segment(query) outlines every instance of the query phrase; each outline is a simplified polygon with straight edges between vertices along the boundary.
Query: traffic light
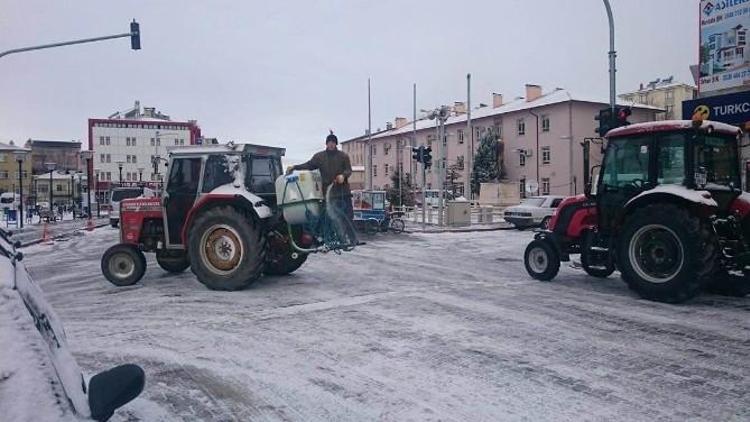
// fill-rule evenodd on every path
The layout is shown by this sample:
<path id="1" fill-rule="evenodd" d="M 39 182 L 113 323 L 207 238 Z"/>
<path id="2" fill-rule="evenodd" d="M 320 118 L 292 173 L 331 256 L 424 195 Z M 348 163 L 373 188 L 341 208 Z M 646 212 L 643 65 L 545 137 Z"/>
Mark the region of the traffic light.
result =
<path id="1" fill-rule="evenodd" d="M 611 108 L 600 109 L 598 116 L 597 114 L 594 119 L 599 122 L 599 126 L 594 131 L 601 137 L 605 136 L 608 131 L 614 128 L 613 125 L 612 112 Z"/>
<path id="2" fill-rule="evenodd" d="M 615 108 L 615 112 L 613 115 L 611 107 L 600 110 L 598 115 L 595 117 L 595 121 L 599 121 L 599 127 L 595 129 L 596 133 L 601 137 L 605 136 L 610 130 L 620 127 L 629 125 L 628 118 L 632 113 L 632 111 L 630 107 L 619 106 Z"/>
<path id="3" fill-rule="evenodd" d="M 422 162 L 422 151 L 423 147 L 421 146 L 419 147 L 412 147 L 412 157 L 415 161 L 420 162 Z"/>
<path id="4" fill-rule="evenodd" d="M 422 162 L 425 168 L 430 168 L 432 165 L 432 158 L 431 154 L 432 150 L 431 147 L 425 147 L 423 151 Z"/>
<path id="5" fill-rule="evenodd" d="M 141 49 L 139 24 L 134 20 L 130 24 L 131 45 L 131 49 L 135 50 L 139 50 Z"/>

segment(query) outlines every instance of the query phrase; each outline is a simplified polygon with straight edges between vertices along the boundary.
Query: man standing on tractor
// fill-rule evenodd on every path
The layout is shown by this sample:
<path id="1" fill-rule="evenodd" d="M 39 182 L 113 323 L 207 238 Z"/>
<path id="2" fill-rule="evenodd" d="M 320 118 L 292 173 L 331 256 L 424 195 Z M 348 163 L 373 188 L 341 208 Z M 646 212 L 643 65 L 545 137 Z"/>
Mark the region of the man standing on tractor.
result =
<path id="1" fill-rule="evenodd" d="M 350 188 L 348 182 L 348 178 L 352 175 L 352 170 L 349 156 L 344 152 L 337 149 L 338 141 L 332 130 L 326 138 L 326 149 L 315 154 L 307 163 L 287 167 L 287 175 L 296 170 L 319 170 L 321 175 L 323 192 L 326 193 L 329 185 L 334 184 L 331 193 L 331 200 L 336 208 L 342 212 L 351 221 L 353 218 L 353 211 Z"/>

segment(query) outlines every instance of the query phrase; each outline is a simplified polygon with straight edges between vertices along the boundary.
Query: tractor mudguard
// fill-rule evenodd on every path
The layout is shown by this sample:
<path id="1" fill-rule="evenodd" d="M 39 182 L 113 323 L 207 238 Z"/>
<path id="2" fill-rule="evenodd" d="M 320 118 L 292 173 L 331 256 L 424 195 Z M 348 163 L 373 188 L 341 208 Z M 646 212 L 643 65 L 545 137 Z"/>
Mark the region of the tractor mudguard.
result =
<path id="1" fill-rule="evenodd" d="M 594 200 L 588 198 L 584 195 L 578 195 L 564 199 L 553 214 L 552 219 L 549 224 L 550 229 L 557 235 L 566 237 L 572 239 L 580 239 L 586 230 L 594 229 L 597 225 L 597 213 L 596 204 Z"/>
<path id="2" fill-rule="evenodd" d="M 703 190 L 693 190 L 681 185 L 660 185 L 654 188 L 644 191 L 634 197 L 627 202 L 624 207 L 626 211 L 639 207 L 648 203 L 659 202 L 666 202 L 671 200 L 686 201 L 703 208 L 707 208 L 713 211 L 719 206 L 713 198 L 710 192 Z"/>
<path id="3" fill-rule="evenodd" d="M 560 236 L 552 231 L 548 230 L 541 230 L 536 232 L 535 231 L 534 240 L 549 241 L 554 247 L 558 254 L 560 260 L 566 262 L 570 260 L 569 255 L 563 248 L 562 242 Z"/>
<path id="4" fill-rule="evenodd" d="M 739 196 L 732 201 L 730 205 L 729 210 L 730 215 L 739 215 L 740 220 L 744 220 L 750 213 L 750 193 L 742 192 Z"/>

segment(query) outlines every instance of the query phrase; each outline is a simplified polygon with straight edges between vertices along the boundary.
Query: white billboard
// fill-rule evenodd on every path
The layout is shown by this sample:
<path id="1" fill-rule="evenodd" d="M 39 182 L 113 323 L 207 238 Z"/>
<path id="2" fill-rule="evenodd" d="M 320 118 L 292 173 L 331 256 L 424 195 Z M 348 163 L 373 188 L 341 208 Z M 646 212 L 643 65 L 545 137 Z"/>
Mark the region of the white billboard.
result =
<path id="1" fill-rule="evenodd" d="M 700 39 L 699 58 L 700 68 L 699 89 L 701 93 L 747 86 L 750 90 L 750 49 L 747 43 L 750 29 L 750 0 L 701 0 L 700 5 Z"/>

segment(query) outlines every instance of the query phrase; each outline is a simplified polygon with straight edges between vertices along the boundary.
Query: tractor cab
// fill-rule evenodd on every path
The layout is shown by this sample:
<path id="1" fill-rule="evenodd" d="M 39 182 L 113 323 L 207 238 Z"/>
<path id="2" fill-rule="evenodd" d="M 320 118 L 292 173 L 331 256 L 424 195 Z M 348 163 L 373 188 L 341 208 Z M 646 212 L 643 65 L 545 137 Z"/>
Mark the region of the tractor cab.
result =
<path id="1" fill-rule="evenodd" d="M 595 199 L 600 219 L 598 229 L 605 233 L 615 232 L 627 212 L 640 202 L 653 199 L 646 196 L 657 195 L 666 200 L 702 203 L 705 199 L 702 194 L 696 195 L 697 191 L 708 192 L 720 209 L 727 210 L 731 202 L 740 194 L 738 131 L 736 127 L 714 122 L 664 121 L 622 127 L 609 132 L 603 161 L 598 173 L 595 194 L 589 194 L 590 198 Z"/>

